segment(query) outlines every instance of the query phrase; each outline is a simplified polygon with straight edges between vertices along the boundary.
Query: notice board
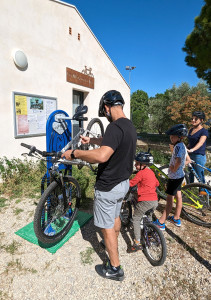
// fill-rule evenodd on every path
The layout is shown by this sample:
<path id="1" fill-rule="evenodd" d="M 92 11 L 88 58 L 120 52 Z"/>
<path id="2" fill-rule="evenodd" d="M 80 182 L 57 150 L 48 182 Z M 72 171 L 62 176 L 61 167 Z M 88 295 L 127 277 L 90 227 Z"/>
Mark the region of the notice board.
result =
<path id="1" fill-rule="evenodd" d="M 14 114 L 14 132 L 15 138 L 20 138 L 32 136 L 40 136 L 46 134 L 46 123 L 48 118 L 51 113 L 57 109 L 57 100 L 56 98 L 37 95 L 21 93 L 17 92 L 13 92 Z"/>

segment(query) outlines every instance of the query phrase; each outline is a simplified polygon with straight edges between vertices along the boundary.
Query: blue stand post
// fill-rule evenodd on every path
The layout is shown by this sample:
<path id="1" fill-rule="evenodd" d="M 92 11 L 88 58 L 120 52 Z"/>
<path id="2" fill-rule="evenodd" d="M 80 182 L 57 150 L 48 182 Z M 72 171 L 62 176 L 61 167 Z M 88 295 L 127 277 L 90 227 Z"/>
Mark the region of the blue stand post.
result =
<path id="1" fill-rule="evenodd" d="M 55 152 L 61 151 L 64 147 L 71 139 L 71 135 L 72 127 L 71 120 L 65 120 L 67 126 L 64 128 L 61 123 L 60 124 L 57 120 L 58 115 L 60 116 L 69 117 L 69 116 L 65 111 L 61 110 L 57 110 L 53 112 L 52 112 L 48 118 L 46 125 L 46 151 L 48 152 L 57 151 Z M 52 161 L 51 157 L 47 157 L 47 171 L 43 177 L 41 183 L 41 195 L 44 191 L 44 186 L 46 179 L 47 181 L 47 185 L 49 185 L 50 181 L 50 175 L 48 170 L 52 165 Z M 61 169 L 65 169 L 65 173 L 66 171 L 70 176 L 72 173 L 72 166 L 70 165 L 64 165 L 62 164 L 58 167 Z"/>

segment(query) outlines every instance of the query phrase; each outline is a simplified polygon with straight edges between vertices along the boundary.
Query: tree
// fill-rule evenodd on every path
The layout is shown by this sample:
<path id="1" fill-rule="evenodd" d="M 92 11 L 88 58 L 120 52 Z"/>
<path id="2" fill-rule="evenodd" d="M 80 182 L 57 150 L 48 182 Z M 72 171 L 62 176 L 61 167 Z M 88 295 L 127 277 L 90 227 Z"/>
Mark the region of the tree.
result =
<path id="1" fill-rule="evenodd" d="M 205 98 L 202 97 L 208 97 L 205 99 L 211 100 L 210 92 L 209 94 L 208 89 L 208 85 L 203 82 L 199 82 L 196 87 L 190 87 L 189 83 L 184 82 L 179 86 L 173 85 L 172 89 L 168 89 L 162 94 L 156 94 L 155 97 L 149 99 L 149 115 L 148 126 L 151 131 L 156 132 L 163 133 L 170 127 L 175 124 L 175 123 L 179 118 L 180 110 L 177 111 L 177 107 L 180 107 L 182 102 L 189 101 L 186 97 L 196 94 L 201 96 L 197 98 L 199 102 Z M 188 118 L 189 120 L 192 113 L 198 105 L 200 103 L 195 103 L 195 105 L 188 107 L 191 111 L 188 111 Z M 176 119 L 172 118 L 175 112 L 176 116 L 179 116 Z M 171 111 L 172 104 L 175 110 Z M 182 117 L 182 120 L 186 120 L 186 118 Z M 200 108 L 207 107 L 202 105 Z"/>
<path id="2" fill-rule="evenodd" d="M 145 125 L 148 118 L 148 94 L 142 90 L 138 90 L 132 94 L 131 99 L 131 108 L 132 120 L 134 125 L 138 131 L 142 131 L 146 129 Z"/>
<path id="3" fill-rule="evenodd" d="M 182 97 L 181 101 L 173 101 L 170 106 L 166 108 L 175 124 L 178 123 L 183 123 L 187 124 L 190 123 L 193 111 L 204 111 L 207 118 L 207 119 L 211 118 L 211 101 L 208 96 L 201 96 L 199 91 L 198 90 L 195 94 L 189 95 Z"/>
<path id="4" fill-rule="evenodd" d="M 185 60 L 188 66 L 194 67 L 198 77 L 204 79 L 208 84 L 211 89 L 211 0 L 205 0 L 206 4 L 202 7 L 201 12 L 199 16 L 195 18 L 195 26 L 191 34 L 186 37 L 185 46 L 181 49 L 187 53 Z"/>
<path id="5" fill-rule="evenodd" d="M 169 124 L 168 119 L 169 121 L 169 118 L 171 123 L 171 119 L 169 117 L 169 113 L 167 110 L 167 106 L 169 105 L 168 98 L 165 94 L 159 93 L 161 94 L 156 94 L 155 97 L 151 97 L 149 100 L 149 121 L 148 119 L 149 127 L 150 131 L 161 133 L 165 132 L 169 126 Z"/>

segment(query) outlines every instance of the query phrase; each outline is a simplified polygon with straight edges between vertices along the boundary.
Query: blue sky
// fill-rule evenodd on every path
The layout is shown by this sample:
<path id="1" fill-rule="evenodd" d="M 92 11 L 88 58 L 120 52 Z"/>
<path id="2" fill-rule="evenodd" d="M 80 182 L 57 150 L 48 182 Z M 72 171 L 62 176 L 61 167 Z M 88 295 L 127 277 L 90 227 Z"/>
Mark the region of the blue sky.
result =
<path id="1" fill-rule="evenodd" d="M 149 97 L 153 96 L 157 93 L 163 93 L 166 89 L 171 88 L 174 84 L 179 85 L 183 82 L 187 82 L 192 86 L 196 86 L 199 81 L 196 75 L 194 68 L 187 66 L 184 60 L 186 53 L 182 51 L 187 35 L 191 33 L 194 27 L 194 18 L 200 14 L 201 9 L 204 4 L 204 0 L 105 0 L 62 0 L 65 2 L 75 5 L 95 35 L 118 69 L 127 82 L 129 82 L 129 71 L 125 71 L 125 66 L 137 66 L 131 73 L 131 93 L 139 89 L 146 91 Z"/>

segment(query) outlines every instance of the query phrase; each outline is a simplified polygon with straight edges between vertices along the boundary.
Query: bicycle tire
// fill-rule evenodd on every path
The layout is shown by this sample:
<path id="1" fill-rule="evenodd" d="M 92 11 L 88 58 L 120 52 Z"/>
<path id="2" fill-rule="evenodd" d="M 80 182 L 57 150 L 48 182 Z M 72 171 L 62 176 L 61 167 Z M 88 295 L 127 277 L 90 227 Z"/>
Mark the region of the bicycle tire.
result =
<path id="1" fill-rule="evenodd" d="M 151 223 L 148 223 L 144 225 L 144 229 L 142 231 L 142 237 L 143 251 L 146 257 L 151 264 L 151 265 L 156 266 L 161 266 L 165 262 L 167 254 L 167 249 L 165 239 L 163 234 L 160 230 L 155 224 Z"/>
<path id="2" fill-rule="evenodd" d="M 103 137 L 104 133 L 104 127 L 102 121 L 98 118 L 94 118 L 88 123 L 87 128 L 87 130 L 91 132 L 93 132 L 94 135 L 97 135 L 97 137 Z M 90 150 L 98 148 L 99 146 L 92 144 L 89 145 L 87 150 Z M 92 134 L 88 132 L 87 135 L 87 136 L 92 137 Z"/>
<path id="3" fill-rule="evenodd" d="M 62 185 L 60 181 L 53 181 L 47 188 L 41 197 L 36 209 L 34 217 L 34 228 L 35 234 L 39 241 L 45 244 L 52 244 L 56 243 L 62 239 L 68 232 L 72 226 L 77 214 L 80 204 L 81 194 L 81 190 L 77 180 L 69 176 L 63 177 L 65 184 L 65 190 L 68 200 L 68 206 L 66 210 L 64 210 L 64 203 L 62 191 Z"/>
<path id="4" fill-rule="evenodd" d="M 130 202 L 126 201 L 123 200 L 123 201 L 120 212 L 120 219 L 123 226 L 127 226 L 130 222 L 130 221 L 132 218 L 132 207 Z"/>
<path id="5" fill-rule="evenodd" d="M 153 170 L 160 184 L 157 188 L 156 190 L 159 197 L 165 200 L 166 200 L 167 196 L 166 192 L 168 177 L 165 177 L 162 173 L 155 169 L 156 170 Z M 187 171 L 185 171 L 185 174 L 184 179 L 182 183 L 182 186 L 184 186 L 188 184 L 189 182 L 189 177 Z M 164 165 L 160 167 L 159 170 L 165 173 L 167 176 L 166 172 L 164 172 L 164 170 L 169 168 L 169 165 Z"/>
<path id="6" fill-rule="evenodd" d="M 182 193 L 182 197 L 183 205 L 182 212 L 185 217 L 190 221 L 198 225 L 206 227 L 211 227 L 211 202 L 209 198 L 211 195 L 211 186 L 205 184 L 199 183 L 191 183 L 187 185 L 186 185 L 181 189 Z M 205 195 L 199 195 L 199 189 L 203 189 L 209 193 Z M 197 207 L 197 205 L 193 203 L 196 201 L 200 206 L 201 204 L 201 208 Z"/>

